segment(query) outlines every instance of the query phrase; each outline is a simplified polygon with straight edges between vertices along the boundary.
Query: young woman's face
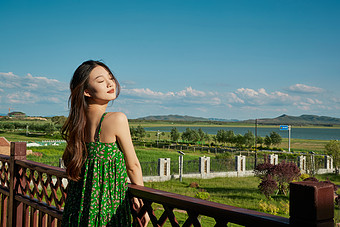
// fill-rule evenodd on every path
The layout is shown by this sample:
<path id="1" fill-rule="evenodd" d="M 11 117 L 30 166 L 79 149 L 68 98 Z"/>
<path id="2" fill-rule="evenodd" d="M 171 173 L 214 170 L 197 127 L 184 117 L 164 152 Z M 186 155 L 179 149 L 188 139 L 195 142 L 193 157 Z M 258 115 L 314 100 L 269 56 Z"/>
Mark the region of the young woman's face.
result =
<path id="1" fill-rule="evenodd" d="M 116 84 L 112 76 L 106 69 L 101 66 L 96 66 L 91 72 L 89 76 L 88 84 L 88 88 L 84 90 L 84 95 L 89 98 L 93 100 L 97 100 L 108 101 L 114 100 L 116 97 Z"/>

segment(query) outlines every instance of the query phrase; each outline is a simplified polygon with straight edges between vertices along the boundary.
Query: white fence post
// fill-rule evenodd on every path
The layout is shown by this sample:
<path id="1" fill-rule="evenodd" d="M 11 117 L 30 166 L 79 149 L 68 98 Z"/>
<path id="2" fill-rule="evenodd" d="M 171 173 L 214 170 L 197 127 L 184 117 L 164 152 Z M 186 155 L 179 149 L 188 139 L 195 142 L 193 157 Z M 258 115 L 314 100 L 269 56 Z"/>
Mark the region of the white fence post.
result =
<path id="1" fill-rule="evenodd" d="M 269 160 L 270 164 L 275 165 L 279 164 L 278 163 L 278 155 L 276 154 L 270 154 L 269 156 Z"/>
<path id="2" fill-rule="evenodd" d="M 245 172 L 246 166 L 245 167 L 246 163 L 246 157 L 241 155 L 235 157 L 236 161 L 236 171 L 239 172 Z"/>
<path id="3" fill-rule="evenodd" d="M 329 170 L 333 169 L 333 158 L 331 156 L 327 156 L 326 154 L 325 159 L 325 169 Z"/>
<path id="4" fill-rule="evenodd" d="M 301 172 L 304 173 L 306 172 L 306 157 L 302 155 L 303 156 L 299 156 L 298 159 L 298 167 L 299 167 Z"/>
<path id="5" fill-rule="evenodd" d="M 205 175 L 205 176 L 209 174 L 210 174 L 210 157 L 207 157 L 203 156 L 205 157 L 200 157 L 199 160 L 199 171 L 201 175 Z"/>
<path id="6" fill-rule="evenodd" d="M 169 178 L 170 178 L 170 158 L 159 158 L 158 161 L 158 174 L 160 177 Z"/>

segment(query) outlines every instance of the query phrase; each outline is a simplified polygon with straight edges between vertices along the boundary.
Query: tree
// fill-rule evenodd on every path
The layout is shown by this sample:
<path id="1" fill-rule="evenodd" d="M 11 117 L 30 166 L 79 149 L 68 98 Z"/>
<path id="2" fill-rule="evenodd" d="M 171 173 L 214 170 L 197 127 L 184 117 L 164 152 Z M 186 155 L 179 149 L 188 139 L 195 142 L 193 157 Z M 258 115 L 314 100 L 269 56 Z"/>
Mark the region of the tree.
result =
<path id="1" fill-rule="evenodd" d="M 210 135 L 207 133 L 205 133 L 205 137 L 204 140 L 205 140 L 209 143 L 211 139 Z"/>
<path id="2" fill-rule="evenodd" d="M 264 142 L 264 141 L 263 137 L 259 136 L 257 136 L 256 139 L 256 144 L 260 144 L 262 147 L 262 145 Z"/>
<path id="3" fill-rule="evenodd" d="M 200 127 L 198 130 L 199 139 L 200 141 L 204 141 L 206 137 L 205 133 Z"/>
<path id="4" fill-rule="evenodd" d="M 267 147 L 271 147 L 270 146 L 272 143 L 271 139 L 267 134 L 264 139 L 264 143 Z"/>
<path id="5" fill-rule="evenodd" d="M 195 130 L 191 130 L 191 140 L 192 142 L 196 142 L 200 140 L 200 137 L 197 131 Z"/>
<path id="6" fill-rule="evenodd" d="M 139 124 L 135 130 L 136 136 L 139 138 L 137 139 L 141 139 L 145 137 L 146 133 L 145 129 L 140 125 Z"/>
<path id="7" fill-rule="evenodd" d="M 229 130 L 227 131 L 226 132 L 226 142 L 227 142 L 231 144 L 232 144 L 236 141 L 234 141 L 235 139 L 235 135 L 233 130 Z"/>
<path id="8" fill-rule="evenodd" d="M 191 129 L 190 128 L 186 128 L 186 129 L 182 134 L 181 136 L 184 141 L 190 141 L 190 137 Z"/>
<path id="9" fill-rule="evenodd" d="M 254 144 L 255 138 L 254 134 L 250 131 L 248 129 L 248 132 L 244 134 L 243 138 L 244 137 L 245 146 L 248 147 L 252 147 Z"/>
<path id="10" fill-rule="evenodd" d="M 195 142 L 199 141 L 199 137 L 200 139 L 198 132 L 195 130 L 189 129 L 191 128 L 186 128 L 186 129 L 182 134 L 182 136 L 181 136 L 183 140 L 185 140 L 189 142 Z"/>
<path id="11" fill-rule="evenodd" d="M 226 141 L 226 131 L 222 129 L 220 131 L 219 129 L 216 135 L 216 138 L 218 142 L 223 143 L 227 142 Z"/>
<path id="12" fill-rule="evenodd" d="M 218 143 L 217 136 L 216 135 L 212 135 L 212 139 L 216 145 L 217 141 Z"/>
<path id="13" fill-rule="evenodd" d="M 55 116 L 51 118 L 51 121 L 57 125 L 64 125 L 64 124 L 67 119 L 67 117 L 63 116 Z"/>
<path id="14" fill-rule="evenodd" d="M 271 132 L 270 134 L 271 142 L 273 145 L 277 145 L 281 144 L 282 140 L 282 137 L 276 132 Z"/>
<path id="15" fill-rule="evenodd" d="M 180 133 L 178 132 L 177 128 L 173 127 L 170 132 L 170 136 L 172 141 L 176 141 L 177 142 L 180 137 Z"/>
<path id="16" fill-rule="evenodd" d="M 136 130 L 132 125 L 130 128 L 130 132 L 131 138 L 137 137 L 136 134 Z"/>
<path id="17" fill-rule="evenodd" d="M 339 173 L 340 159 L 340 141 L 336 140 L 330 140 L 325 146 L 326 152 L 333 157 L 333 163 L 335 167 L 336 171 L 336 173 Z"/>
<path id="18" fill-rule="evenodd" d="M 46 134 L 52 135 L 53 133 L 56 129 L 53 123 L 47 123 L 49 124 L 45 124 L 45 126 L 44 130 Z"/>
<path id="19" fill-rule="evenodd" d="M 245 139 L 243 135 L 239 134 L 235 136 L 235 143 L 236 147 L 242 147 L 245 143 Z"/>

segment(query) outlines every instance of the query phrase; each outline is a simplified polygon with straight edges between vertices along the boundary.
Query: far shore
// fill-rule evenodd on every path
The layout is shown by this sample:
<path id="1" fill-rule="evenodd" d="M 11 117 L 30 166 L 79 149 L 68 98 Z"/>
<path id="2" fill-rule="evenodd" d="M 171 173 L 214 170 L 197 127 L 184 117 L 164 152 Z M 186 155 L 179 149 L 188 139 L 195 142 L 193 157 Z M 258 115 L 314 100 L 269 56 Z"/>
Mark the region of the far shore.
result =
<path id="1" fill-rule="evenodd" d="M 182 122 L 178 121 L 174 122 L 163 122 L 157 121 L 153 122 L 149 121 L 141 121 L 129 120 L 129 125 L 135 127 L 139 125 L 143 127 L 255 127 L 255 123 L 253 124 L 246 123 L 230 122 L 223 122 L 219 123 L 211 122 L 191 122 L 193 123 L 186 122 Z M 292 127 L 297 128 L 314 128 L 335 129 L 340 129 L 340 125 L 327 126 L 315 125 L 304 125 L 300 126 L 296 125 L 291 125 Z M 259 123 L 257 127 L 262 128 L 278 128 L 280 124 L 276 125 L 259 125 Z"/>

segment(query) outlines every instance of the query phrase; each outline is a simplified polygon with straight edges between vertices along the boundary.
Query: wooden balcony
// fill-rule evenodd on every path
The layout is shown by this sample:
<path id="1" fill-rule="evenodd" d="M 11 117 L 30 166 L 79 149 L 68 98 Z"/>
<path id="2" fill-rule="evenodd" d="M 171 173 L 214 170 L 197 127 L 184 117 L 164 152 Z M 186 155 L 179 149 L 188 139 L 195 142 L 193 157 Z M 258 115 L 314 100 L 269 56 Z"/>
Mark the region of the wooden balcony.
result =
<path id="1" fill-rule="evenodd" d="M 135 185 L 129 185 L 129 195 L 143 199 L 144 205 L 138 213 L 133 209 L 131 210 L 134 220 L 134 226 L 140 226 L 142 216 L 148 211 L 151 220 L 148 226 L 163 226 L 167 220 L 174 226 L 181 226 L 177 221 L 175 209 L 186 213 L 187 217 L 182 226 L 202 226 L 200 222 L 200 216 L 207 216 L 215 219 L 215 226 L 227 226 L 228 222 L 246 226 L 313 226 L 317 227 L 334 226 L 334 195 L 332 185 L 323 183 L 309 182 L 297 182 L 290 185 L 290 218 L 286 218 L 232 206 L 207 201 L 149 188 Z M 22 142 L 11 143 L 11 156 L 0 155 L 0 222 L 1 226 L 60 226 L 64 204 L 67 196 L 67 176 L 64 169 L 26 160 L 26 143 Z M 153 204 L 158 204 L 163 207 L 162 214 L 156 217 L 153 208 Z"/>

